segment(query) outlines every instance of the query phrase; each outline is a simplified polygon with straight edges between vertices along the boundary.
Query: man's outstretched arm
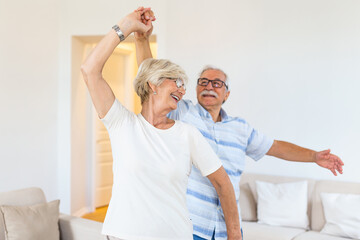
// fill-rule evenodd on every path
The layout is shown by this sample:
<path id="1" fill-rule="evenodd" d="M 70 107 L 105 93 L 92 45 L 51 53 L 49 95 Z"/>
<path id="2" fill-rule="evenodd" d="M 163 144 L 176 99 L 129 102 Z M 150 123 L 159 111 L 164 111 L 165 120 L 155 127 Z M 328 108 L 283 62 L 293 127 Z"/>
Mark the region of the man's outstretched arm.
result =
<path id="1" fill-rule="evenodd" d="M 329 169 L 336 177 L 338 171 L 341 175 L 343 172 L 342 166 L 345 165 L 340 158 L 334 154 L 330 153 L 330 149 L 318 152 L 310 149 L 304 148 L 288 142 L 275 140 L 273 144 L 267 153 L 267 155 L 273 156 L 279 158 L 290 161 L 303 162 L 314 162 L 320 166 Z"/>

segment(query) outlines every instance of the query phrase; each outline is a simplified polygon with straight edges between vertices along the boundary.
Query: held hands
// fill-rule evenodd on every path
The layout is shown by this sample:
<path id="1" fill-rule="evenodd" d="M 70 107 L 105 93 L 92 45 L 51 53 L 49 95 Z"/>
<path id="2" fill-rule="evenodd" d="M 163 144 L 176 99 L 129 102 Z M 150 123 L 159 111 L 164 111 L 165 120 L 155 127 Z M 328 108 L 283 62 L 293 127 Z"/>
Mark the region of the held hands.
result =
<path id="1" fill-rule="evenodd" d="M 153 13 L 150 8 L 145 8 L 141 7 L 124 17 L 118 24 L 122 32 L 124 33 L 125 37 L 126 37 L 132 33 L 132 32 L 137 33 L 140 35 L 144 35 L 148 34 L 148 37 L 151 33 L 153 28 L 152 25 L 152 21 L 156 20 L 155 19 L 153 15 Z"/>
<path id="2" fill-rule="evenodd" d="M 142 23 L 146 25 L 150 25 L 151 27 L 148 31 L 144 32 L 134 32 L 135 39 L 138 40 L 148 40 L 149 36 L 152 34 L 153 28 L 152 21 L 155 21 L 156 19 L 154 15 L 154 12 L 149 8 L 140 7 L 133 12 L 137 12 L 141 14 L 141 19 Z"/>
<path id="3" fill-rule="evenodd" d="M 314 159 L 315 163 L 324 168 L 326 168 L 330 170 L 336 177 L 338 171 L 341 175 L 343 172 L 342 166 L 344 165 L 344 164 L 341 159 L 337 156 L 333 154 L 330 153 L 330 149 L 319 152 L 316 152 L 314 156 L 315 160 Z"/>

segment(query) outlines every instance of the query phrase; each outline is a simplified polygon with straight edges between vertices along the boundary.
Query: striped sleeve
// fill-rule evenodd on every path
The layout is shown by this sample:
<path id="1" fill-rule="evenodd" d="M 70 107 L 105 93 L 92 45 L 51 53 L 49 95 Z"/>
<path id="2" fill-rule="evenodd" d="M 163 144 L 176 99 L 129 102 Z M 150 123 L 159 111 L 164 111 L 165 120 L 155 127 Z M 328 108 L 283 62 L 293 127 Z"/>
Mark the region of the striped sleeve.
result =
<path id="1" fill-rule="evenodd" d="M 250 136 L 249 136 L 246 150 L 246 154 L 253 159 L 257 161 L 261 158 L 268 152 L 272 145 L 274 141 L 274 139 L 270 138 L 256 130 L 250 127 Z"/>

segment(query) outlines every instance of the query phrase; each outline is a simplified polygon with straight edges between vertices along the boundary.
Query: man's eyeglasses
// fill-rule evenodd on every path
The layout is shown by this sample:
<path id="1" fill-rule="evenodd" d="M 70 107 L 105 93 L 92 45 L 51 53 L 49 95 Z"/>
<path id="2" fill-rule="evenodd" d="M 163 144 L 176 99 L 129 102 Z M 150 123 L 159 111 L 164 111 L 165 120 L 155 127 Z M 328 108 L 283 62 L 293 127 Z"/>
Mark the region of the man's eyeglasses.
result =
<path id="1" fill-rule="evenodd" d="M 182 79 L 180 78 L 165 78 L 168 79 L 175 82 L 175 83 L 177 87 L 178 88 L 184 87 L 183 88 L 186 92 L 186 87 Z"/>
<path id="2" fill-rule="evenodd" d="M 221 88 L 224 84 L 227 90 L 228 88 L 228 87 L 225 83 L 225 82 L 219 79 L 210 80 L 206 78 L 199 78 L 197 84 L 201 86 L 207 86 L 211 81 L 212 86 L 215 88 Z"/>

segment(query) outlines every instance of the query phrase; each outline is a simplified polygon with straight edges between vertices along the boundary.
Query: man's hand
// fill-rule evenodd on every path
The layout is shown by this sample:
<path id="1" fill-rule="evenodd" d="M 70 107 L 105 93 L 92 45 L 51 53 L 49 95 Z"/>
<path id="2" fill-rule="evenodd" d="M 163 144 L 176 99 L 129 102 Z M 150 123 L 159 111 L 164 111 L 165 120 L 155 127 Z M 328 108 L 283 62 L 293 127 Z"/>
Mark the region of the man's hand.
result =
<path id="1" fill-rule="evenodd" d="M 133 12 L 137 12 L 141 14 L 141 19 L 144 25 L 150 25 L 151 27 L 148 31 L 144 32 L 135 32 L 134 35 L 136 40 L 148 40 L 149 36 L 152 34 L 153 28 L 152 21 L 155 21 L 156 19 L 154 15 L 154 12 L 149 8 L 140 7 Z"/>
<path id="2" fill-rule="evenodd" d="M 318 152 L 310 149 L 304 148 L 288 142 L 283 141 L 275 140 L 273 144 L 267 153 L 267 155 L 274 156 L 285 160 L 297 162 L 315 162 L 320 166 L 329 169 L 336 177 L 338 171 L 341 175 L 343 172 L 342 167 L 344 164 L 339 157 L 335 155 L 330 153 L 330 150 L 326 150 Z"/>
<path id="3" fill-rule="evenodd" d="M 344 164 L 341 159 L 337 156 L 333 154 L 329 153 L 331 152 L 330 149 L 319 152 L 316 152 L 314 158 L 315 158 L 314 162 L 320 166 L 328 169 L 336 176 L 338 171 L 341 175 L 343 172 L 342 166 L 344 165 Z"/>

